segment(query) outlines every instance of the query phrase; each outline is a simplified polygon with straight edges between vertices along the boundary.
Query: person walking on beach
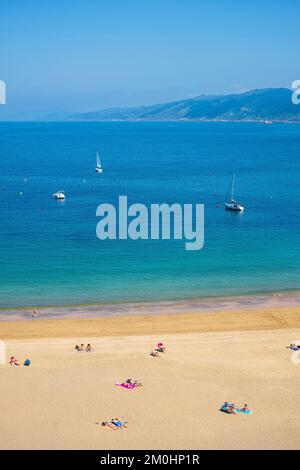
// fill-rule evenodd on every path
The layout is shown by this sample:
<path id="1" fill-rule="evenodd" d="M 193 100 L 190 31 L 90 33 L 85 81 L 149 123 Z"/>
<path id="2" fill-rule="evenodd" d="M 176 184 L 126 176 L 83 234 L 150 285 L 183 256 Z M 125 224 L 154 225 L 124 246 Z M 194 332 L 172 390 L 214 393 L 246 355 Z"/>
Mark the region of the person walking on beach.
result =
<path id="1" fill-rule="evenodd" d="M 33 315 L 32 314 L 33 318 L 37 318 L 38 316 L 36 308 L 34 308 Z"/>

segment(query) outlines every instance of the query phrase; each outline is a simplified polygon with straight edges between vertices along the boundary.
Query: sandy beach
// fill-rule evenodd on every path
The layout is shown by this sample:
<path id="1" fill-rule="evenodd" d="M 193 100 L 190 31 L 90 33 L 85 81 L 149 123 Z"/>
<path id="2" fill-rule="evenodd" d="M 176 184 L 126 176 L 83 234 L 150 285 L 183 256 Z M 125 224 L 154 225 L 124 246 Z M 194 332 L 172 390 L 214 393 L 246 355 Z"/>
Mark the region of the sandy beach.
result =
<path id="1" fill-rule="evenodd" d="M 30 356 L 31 366 L 27 368 L 0 365 L 0 385 L 2 399 L 0 405 L 0 449 L 299 449 L 300 427 L 299 393 L 300 387 L 299 366 L 291 361 L 292 352 L 285 348 L 289 343 L 300 338 L 300 308 L 263 310 L 176 315 L 58 320 L 38 320 L 0 323 L 1 338 L 7 346 L 7 359 L 14 354 L 20 361 Z M 242 405 L 247 404 L 253 411 L 252 415 L 227 415 L 220 412 L 218 407 L 226 400 Z M 96 422 L 116 417 L 128 421 L 128 429 L 116 431 L 99 427 Z M 145 387 L 130 390 L 118 388 L 114 384 L 127 378 L 137 378 Z M 159 358 L 152 358 L 149 353 L 159 339 L 167 345 L 167 351 Z M 76 353 L 74 345 L 82 342 L 94 344 L 95 353 Z"/>

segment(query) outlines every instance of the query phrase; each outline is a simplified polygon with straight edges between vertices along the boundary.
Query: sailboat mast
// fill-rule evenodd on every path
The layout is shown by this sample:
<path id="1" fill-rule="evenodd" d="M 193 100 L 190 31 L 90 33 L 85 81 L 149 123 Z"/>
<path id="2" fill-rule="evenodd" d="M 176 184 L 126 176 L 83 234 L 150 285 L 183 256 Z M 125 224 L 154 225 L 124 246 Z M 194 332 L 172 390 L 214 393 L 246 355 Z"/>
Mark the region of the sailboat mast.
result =
<path id="1" fill-rule="evenodd" d="M 234 185 L 234 178 L 235 174 L 234 176 L 233 174 L 231 182 L 229 186 L 226 198 L 226 201 L 229 202 L 233 199 Z"/>
<path id="2" fill-rule="evenodd" d="M 234 173 L 232 177 L 231 192 L 231 200 L 233 200 L 234 191 L 235 175 Z"/>
<path id="3" fill-rule="evenodd" d="M 97 152 L 96 157 L 96 166 L 97 168 L 101 168 L 101 163 L 100 159 L 99 152 Z"/>

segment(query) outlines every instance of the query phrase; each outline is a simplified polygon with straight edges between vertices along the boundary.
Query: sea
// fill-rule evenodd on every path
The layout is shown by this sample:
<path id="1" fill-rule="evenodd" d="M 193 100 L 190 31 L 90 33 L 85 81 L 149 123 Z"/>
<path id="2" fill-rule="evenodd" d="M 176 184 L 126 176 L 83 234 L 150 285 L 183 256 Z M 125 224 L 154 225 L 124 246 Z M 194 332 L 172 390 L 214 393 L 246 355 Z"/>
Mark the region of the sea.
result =
<path id="1" fill-rule="evenodd" d="M 139 302 L 154 302 L 295 292 L 300 288 L 300 124 L 281 124 L 206 122 L 0 122 L 0 308 Z M 204 247 L 198 251 L 185 251 L 185 240 L 99 240 L 96 235 L 97 207 L 104 202 L 117 206 L 120 194 L 128 197 L 128 204 L 141 203 L 147 206 L 155 203 L 204 204 Z M 224 211 L 224 202 L 233 172 L 236 176 L 236 198 L 246 206 L 243 214 Z M 96 151 L 102 158 L 103 174 L 95 174 Z M 58 190 L 66 191 L 65 202 L 57 201 L 51 196 Z"/>

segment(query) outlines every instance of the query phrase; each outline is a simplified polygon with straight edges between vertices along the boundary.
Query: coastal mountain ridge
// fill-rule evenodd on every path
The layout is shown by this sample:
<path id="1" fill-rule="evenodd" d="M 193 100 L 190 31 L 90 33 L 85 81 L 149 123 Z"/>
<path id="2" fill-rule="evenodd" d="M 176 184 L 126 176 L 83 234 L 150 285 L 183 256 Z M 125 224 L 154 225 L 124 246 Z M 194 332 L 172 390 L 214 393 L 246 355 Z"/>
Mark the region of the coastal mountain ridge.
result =
<path id="1" fill-rule="evenodd" d="M 285 88 L 268 88 L 266 89 L 258 89 L 236 94 L 222 95 L 203 95 L 192 98 L 171 102 L 146 106 L 138 106 L 126 108 L 115 107 L 97 111 L 80 113 L 66 113 L 62 115 L 51 115 L 46 118 L 50 120 L 79 121 L 251 121 L 300 122 L 300 107 L 292 103 L 292 90 Z"/>

